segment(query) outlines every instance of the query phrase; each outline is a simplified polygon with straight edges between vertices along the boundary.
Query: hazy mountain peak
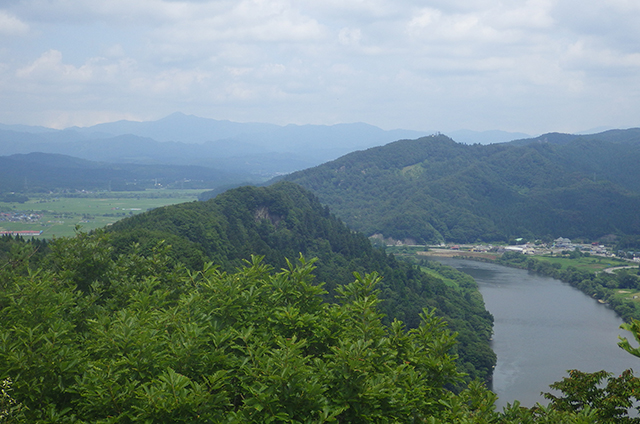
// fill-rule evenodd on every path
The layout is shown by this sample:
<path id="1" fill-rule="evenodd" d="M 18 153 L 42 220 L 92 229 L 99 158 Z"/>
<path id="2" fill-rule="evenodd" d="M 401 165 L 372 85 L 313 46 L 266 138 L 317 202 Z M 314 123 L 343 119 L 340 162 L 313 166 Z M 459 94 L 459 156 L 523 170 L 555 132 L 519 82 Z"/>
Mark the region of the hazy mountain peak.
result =
<path id="1" fill-rule="evenodd" d="M 34 126 L 15 124 L 17 125 L 8 125 L 0 123 L 0 130 L 12 131 L 17 132 L 24 132 L 36 134 L 41 133 L 48 133 L 58 131 L 54 129 L 40 126 Z"/>

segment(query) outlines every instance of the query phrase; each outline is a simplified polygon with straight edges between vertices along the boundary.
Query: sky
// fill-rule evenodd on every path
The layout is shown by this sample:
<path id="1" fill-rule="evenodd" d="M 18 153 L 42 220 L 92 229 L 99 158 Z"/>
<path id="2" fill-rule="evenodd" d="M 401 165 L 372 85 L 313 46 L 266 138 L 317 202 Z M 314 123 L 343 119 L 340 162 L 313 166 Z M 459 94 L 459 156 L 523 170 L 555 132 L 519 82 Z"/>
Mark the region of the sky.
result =
<path id="1" fill-rule="evenodd" d="M 398 128 L 442 132 L 460 129 L 517 131 L 535 135 L 553 131 L 576 132 L 602 127 L 625 128 L 640 126 L 640 0 L 171 0 L 1 0 L 0 5 L 0 123 L 36 125 L 58 128 L 89 125 L 120 120 L 156 120 L 177 111 L 208 118 L 280 124 L 328 124 L 364 122 L 386 129 Z"/>

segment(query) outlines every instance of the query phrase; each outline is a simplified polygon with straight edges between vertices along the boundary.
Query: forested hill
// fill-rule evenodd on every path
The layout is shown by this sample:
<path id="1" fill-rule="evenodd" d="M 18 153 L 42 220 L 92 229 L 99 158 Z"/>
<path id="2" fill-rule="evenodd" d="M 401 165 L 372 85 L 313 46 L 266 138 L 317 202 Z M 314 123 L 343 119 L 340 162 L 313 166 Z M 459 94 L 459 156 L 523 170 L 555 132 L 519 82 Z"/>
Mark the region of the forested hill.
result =
<path id="1" fill-rule="evenodd" d="M 401 140 L 379 147 L 352 153 L 320 166 L 288 175 L 284 179 L 301 185 L 315 193 L 331 210 L 351 227 L 368 235 L 381 234 L 386 237 L 420 243 L 451 242 L 504 241 L 520 237 L 550 239 L 560 237 L 596 239 L 608 234 L 640 234 L 640 166 L 640 143 L 635 129 L 588 136 L 549 135 L 526 141 L 487 145 L 461 145 L 443 135 L 435 135 L 414 140 Z"/>
<path id="2" fill-rule="evenodd" d="M 556 144 L 566 144 L 573 141 L 601 141 L 619 144 L 636 144 L 640 142 L 640 128 L 631 128 L 629 129 L 615 129 L 593 134 L 577 134 L 555 133 L 549 133 L 541 135 L 537 137 L 511 141 L 509 144 L 525 145 L 534 142 L 540 142 Z"/>
<path id="3" fill-rule="evenodd" d="M 458 332 L 458 349 L 465 371 L 474 377 L 489 378 L 496 359 L 488 344 L 492 329 L 492 317 L 486 310 L 473 280 L 461 278 L 456 288 L 446 284 L 442 280 L 423 273 L 418 267 L 399 261 L 372 246 L 364 235 L 352 231 L 323 207 L 314 195 L 295 184 L 284 182 L 268 187 L 243 187 L 228 191 L 206 202 L 194 202 L 160 208 L 122 220 L 110 227 L 109 234 L 118 251 L 125 252 L 136 241 L 145 252 L 161 240 L 173 246 L 172 250 L 179 260 L 194 269 L 201 269 L 203 261 L 212 261 L 226 271 L 233 271 L 253 255 L 263 255 L 265 262 L 277 269 L 288 268 L 286 258 L 293 261 L 302 254 L 308 259 L 318 257 L 315 281 L 325 283 L 325 287 L 332 295 L 337 287 L 353 280 L 353 271 L 363 274 L 375 271 L 384 276 L 381 285 L 382 310 L 387 316 L 387 321 L 397 317 L 410 327 L 417 326 L 422 308 L 436 308 L 436 313 L 444 317 L 451 329 Z"/>

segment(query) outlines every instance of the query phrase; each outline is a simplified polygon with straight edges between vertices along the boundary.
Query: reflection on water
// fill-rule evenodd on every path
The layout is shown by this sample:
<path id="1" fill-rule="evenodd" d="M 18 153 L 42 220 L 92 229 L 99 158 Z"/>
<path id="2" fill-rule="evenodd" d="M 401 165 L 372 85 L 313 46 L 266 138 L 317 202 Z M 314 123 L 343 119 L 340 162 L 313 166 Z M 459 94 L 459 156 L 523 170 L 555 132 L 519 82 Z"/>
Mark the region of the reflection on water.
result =
<path id="1" fill-rule="evenodd" d="M 524 406 L 533 406 L 536 402 L 547 403 L 539 393 L 551 391 L 548 385 L 567 376 L 566 370 L 577 369 L 586 372 L 594 372 L 602 369 L 618 374 L 626 368 L 640 368 L 640 359 L 630 355 L 617 346 L 618 335 L 629 336 L 618 328 L 623 321 L 611 310 L 578 290 L 558 280 L 534 274 L 528 271 L 501 266 L 494 264 L 451 258 L 437 258 L 441 262 L 472 276 L 477 282 L 485 301 L 486 307 L 494 316 L 494 334 L 492 346 L 498 358 L 493 381 L 493 390 L 499 397 L 498 410 L 517 399 Z"/>

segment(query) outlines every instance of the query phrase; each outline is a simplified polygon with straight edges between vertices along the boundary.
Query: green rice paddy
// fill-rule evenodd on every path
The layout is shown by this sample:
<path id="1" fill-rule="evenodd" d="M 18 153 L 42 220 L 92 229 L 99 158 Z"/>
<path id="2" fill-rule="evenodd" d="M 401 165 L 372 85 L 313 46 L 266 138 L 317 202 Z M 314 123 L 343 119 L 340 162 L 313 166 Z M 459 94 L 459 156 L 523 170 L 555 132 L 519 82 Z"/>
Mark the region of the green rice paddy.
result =
<path id="1" fill-rule="evenodd" d="M 204 190 L 147 190 L 138 192 L 120 192 L 86 193 L 75 194 L 64 197 L 60 195 L 53 195 L 30 196 L 30 200 L 24 203 L 10 203 L 0 202 L 0 212 L 14 216 L 19 214 L 32 215 L 39 215 L 38 219 L 15 221 L 9 221 L 6 214 L 0 222 L 0 231 L 43 231 L 39 237 L 48 238 L 74 236 L 76 226 L 80 226 L 83 231 L 88 231 L 106 226 L 126 217 L 144 212 L 155 208 L 173 204 L 196 201 L 198 196 Z"/>

